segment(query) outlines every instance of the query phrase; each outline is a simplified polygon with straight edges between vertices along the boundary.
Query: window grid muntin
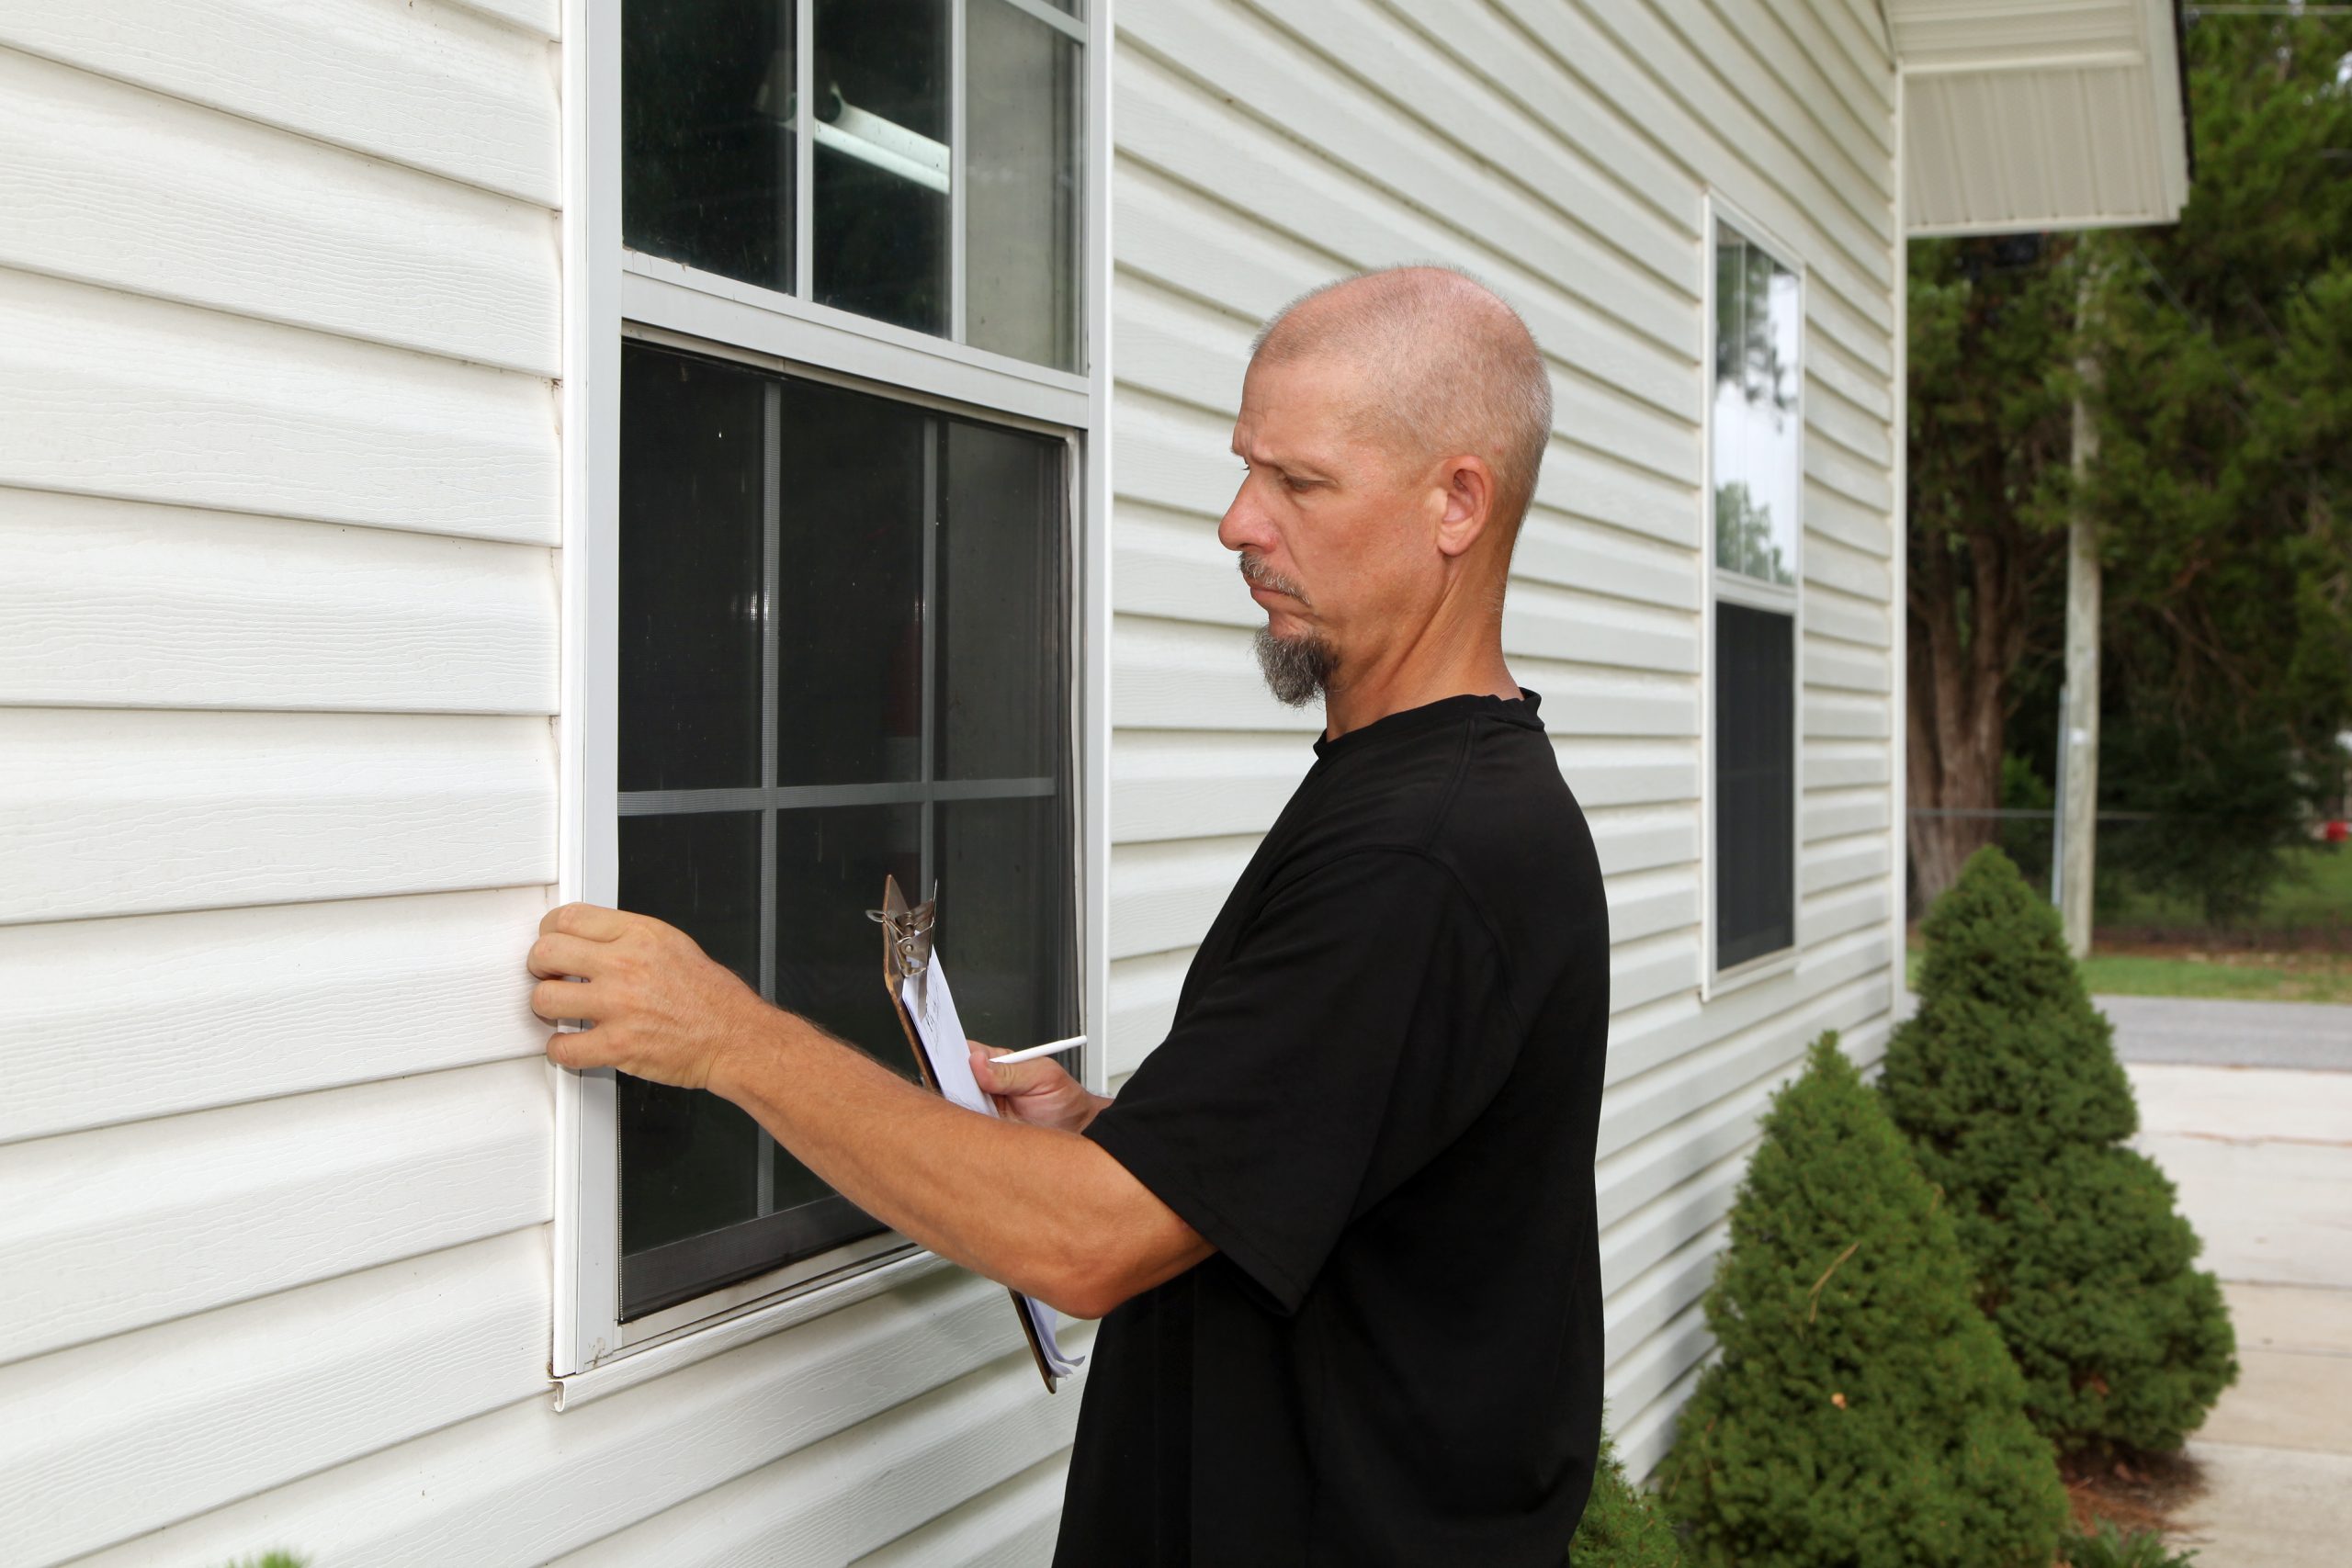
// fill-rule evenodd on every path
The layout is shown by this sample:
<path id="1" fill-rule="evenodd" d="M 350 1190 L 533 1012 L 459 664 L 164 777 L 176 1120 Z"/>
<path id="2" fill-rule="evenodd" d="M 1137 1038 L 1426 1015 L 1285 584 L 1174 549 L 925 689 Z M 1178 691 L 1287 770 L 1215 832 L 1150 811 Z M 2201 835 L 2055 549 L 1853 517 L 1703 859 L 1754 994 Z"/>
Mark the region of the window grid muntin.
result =
<path id="1" fill-rule="evenodd" d="M 1040 0 L 983 0 L 1009 7 L 1055 31 L 1073 50 L 1069 85 L 1071 123 L 1077 128 L 1072 173 L 1076 181 L 1067 235 L 1071 262 L 1070 292 L 1063 311 L 1076 348 L 1074 367 L 1051 367 L 1082 384 L 1088 379 L 1091 350 L 1086 329 L 1090 318 L 1088 254 L 1091 219 L 1088 207 L 1089 169 L 1108 152 L 1092 147 L 1094 125 L 1088 118 L 1091 39 L 1089 20 Z M 967 27 L 970 0 L 944 0 L 948 32 L 947 110 L 950 169 L 947 227 L 947 330 L 921 335 L 961 348 L 969 346 L 967 294 L 968 277 L 967 157 L 969 98 Z M 803 304 L 818 304 L 815 275 L 816 137 L 810 129 L 814 118 L 817 14 L 823 0 L 795 0 L 793 8 L 794 65 L 792 285 L 777 297 Z M 647 254 L 721 284 L 708 291 L 734 298 L 739 288 L 777 293 L 752 280 L 734 278 L 656 252 L 635 252 L 623 235 L 623 254 Z M 877 326 L 895 326 L 878 318 L 860 318 Z"/>

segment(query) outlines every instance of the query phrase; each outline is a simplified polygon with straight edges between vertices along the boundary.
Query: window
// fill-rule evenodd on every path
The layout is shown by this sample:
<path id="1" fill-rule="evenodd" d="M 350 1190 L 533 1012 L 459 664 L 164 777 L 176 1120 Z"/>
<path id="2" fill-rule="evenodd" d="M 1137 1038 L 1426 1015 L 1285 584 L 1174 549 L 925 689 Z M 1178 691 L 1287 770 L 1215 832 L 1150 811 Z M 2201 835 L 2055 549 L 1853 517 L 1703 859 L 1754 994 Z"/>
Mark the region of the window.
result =
<path id="1" fill-rule="evenodd" d="M 1797 828 L 1799 560 L 1802 534 L 1802 276 L 1742 228 L 1718 214 L 1713 218 L 1712 382 L 1708 411 L 1708 501 L 1713 545 L 1709 633 L 1713 708 L 1710 736 L 1711 974 L 1763 966 L 1794 948 Z"/>
<path id="2" fill-rule="evenodd" d="M 623 7 L 624 242 L 635 251 L 898 326 L 1067 370 L 1078 362 L 1081 27 L 1037 0 L 639 0 Z"/>
<path id="3" fill-rule="evenodd" d="M 889 874 L 910 889 L 939 883 L 967 1025 L 981 1039 L 1040 1043 L 1075 1034 L 1069 777 L 1063 443 L 831 386 L 632 342 L 623 365 L 617 747 L 620 903 L 677 924 L 764 994 L 912 1076 L 905 1042 L 879 988 L 876 939 L 864 919 Z M 627 1322 L 781 1264 L 796 1263 L 880 1229 L 782 1151 L 744 1112 L 711 1096 L 624 1079 L 618 1086 L 620 1317 Z"/>
<path id="4" fill-rule="evenodd" d="M 586 0 L 587 39 L 566 53 L 567 103 L 584 102 L 567 204 L 567 547 L 566 896 L 623 905 L 676 923 L 752 985 L 911 1077 L 913 1066 L 883 990 L 873 908 L 886 875 L 940 895 L 942 940 L 974 1035 L 1010 1045 L 1071 1040 L 1075 1070 L 1102 998 L 1100 662 L 1102 476 L 1090 458 L 1106 384 L 1084 346 L 1101 321 L 1101 85 L 1094 24 L 1045 0 Z M 687 1352 L 716 1320 L 818 1310 L 915 1249 L 831 1190 L 739 1110 L 714 1097 L 593 1072 L 560 1083 L 556 1371 L 582 1378 L 624 1357 Z"/>

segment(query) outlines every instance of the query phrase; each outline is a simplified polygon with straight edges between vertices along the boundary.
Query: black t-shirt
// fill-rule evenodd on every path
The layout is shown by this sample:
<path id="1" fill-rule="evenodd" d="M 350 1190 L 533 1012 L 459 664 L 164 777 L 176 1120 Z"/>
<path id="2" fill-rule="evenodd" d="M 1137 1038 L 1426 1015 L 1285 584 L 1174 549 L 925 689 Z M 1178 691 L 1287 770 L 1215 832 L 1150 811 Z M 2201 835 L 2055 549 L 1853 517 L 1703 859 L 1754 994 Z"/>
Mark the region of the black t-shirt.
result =
<path id="1" fill-rule="evenodd" d="M 1604 1352 L 1592 1168 L 1609 1013 L 1607 917 L 1599 867 L 1583 816 L 1560 773 L 1530 692 L 1520 701 L 1466 694 L 1406 711 L 1315 747 L 1317 759 L 1250 862 L 1193 958 L 1168 1037 L 1086 1133 L 1218 1249 L 1200 1266 L 1121 1305 L 1103 1321 L 1085 1387 L 1056 1562 L 1059 1568 L 1143 1568 L 1156 1564 L 1560 1564 L 1590 1489 L 1599 1435 Z"/>

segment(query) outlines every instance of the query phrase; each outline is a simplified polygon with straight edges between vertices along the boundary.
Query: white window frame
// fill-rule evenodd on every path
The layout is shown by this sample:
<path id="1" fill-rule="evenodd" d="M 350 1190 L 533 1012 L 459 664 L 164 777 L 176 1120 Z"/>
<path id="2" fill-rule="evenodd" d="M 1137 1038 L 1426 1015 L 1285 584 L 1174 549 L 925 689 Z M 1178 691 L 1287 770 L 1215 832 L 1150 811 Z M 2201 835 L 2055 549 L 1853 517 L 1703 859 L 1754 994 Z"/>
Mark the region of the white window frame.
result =
<path id="1" fill-rule="evenodd" d="M 1810 278 L 1801 253 L 1716 190 L 1706 192 L 1702 265 L 1703 349 L 1700 370 L 1702 417 L 1702 767 L 1699 800 L 1704 874 L 1701 998 L 1703 1001 L 1795 970 L 1804 953 L 1802 886 L 1804 749 L 1804 615 L 1806 379 Z M 1771 584 L 1721 568 L 1716 561 L 1713 386 L 1716 348 L 1717 230 L 1725 222 L 1795 276 L 1798 289 L 1797 424 L 1798 515 L 1795 521 L 1791 585 Z M 1721 601 L 1790 615 L 1792 623 L 1791 944 L 1722 969 L 1717 964 L 1716 722 L 1716 606 Z"/>
<path id="2" fill-rule="evenodd" d="M 560 785 L 559 899 L 612 904 L 617 886 L 616 746 L 620 370 L 623 337 L 645 338 L 1065 439 L 1072 592 L 1069 719 L 1082 1077 L 1099 1091 L 1104 1074 L 1099 1043 L 1107 1008 L 1109 359 L 1108 111 L 1110 30 L 1105 0 L 1090 0 L 1080 20 L 1038 0 L 1001 0 L 1080 41 L 1084 100 L 1081 242 L 1083 373 L 1055 370 L 951 341 L 963 329 L 963 54 L 967 0 L 944 0 L 951 11 L 953 282 L 951 337 L 933 337 L 813 302 L 808 224 L 811 141 L 799 141 L 798 299 L 625 249 L 621 243 L 620 0 L 563 0 L 563 194 L 562 709 L 556 725 Z M 624 1325 L 618 1321 L 619 1244 L 615 1094 L 612 1073 L 550 1069 L 555 1101 L 552 1371 L 560 1410 L 888 1288 L 941 1263 L 895 1232 L 870 1237 Z M 800 101 L 811 101 L 813 0 L 798 0 Z"/>

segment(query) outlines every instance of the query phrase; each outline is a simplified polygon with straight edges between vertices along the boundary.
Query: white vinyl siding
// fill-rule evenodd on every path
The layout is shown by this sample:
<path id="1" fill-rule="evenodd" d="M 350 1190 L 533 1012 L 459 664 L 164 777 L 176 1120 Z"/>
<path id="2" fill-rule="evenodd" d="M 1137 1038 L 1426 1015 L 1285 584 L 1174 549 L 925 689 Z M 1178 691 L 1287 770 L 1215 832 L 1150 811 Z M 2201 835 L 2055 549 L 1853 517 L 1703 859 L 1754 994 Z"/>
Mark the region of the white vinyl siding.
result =
<path id="1" fill-rule="evenodd" d="M 556 1115 L 519 962 L 559 871 L 562 425 L 558 0 L 17 0 L 0 22 L 0 982 L 14 1008 L 0 1045 L 0 1505 L 9 1563 L 215 1564 L 282 1545 L 330 1568 L 547 1561 L 818 1563 L 1036 1563 L 1049 1549 L 1078 1390 L 1043 1397 L 998 1288 L 941 1266 L 891 1276 L 780 1333 L 732 1326 L 718 1354 L 553 1408 L 548 1376 Z M 1114 750 L 1085 795 L 1112 818 L 1108 1068 L 1122 1076 L 1160 1038 L 1197 936 L 1305 766 L 1315 721 L 1266 697 L 1247 648 L 1253 614 L 1212 533 L 1239 476 L 1226 448 L 1249 333 L 1283 300 L 1346 268 L 1433 256 L 1459 260 L 1510 293 L 1553 355 L 1559 427 L 1518 558 L 1507 640 L 1592 819 L 1613 912 L 1615 1018 L 1600 1176 L 1613 1426 L 1637 1471 L 1654 1462 L 1708 1342 L 1697 1309 L 1765 1097 L 1822 1026 L 1875 1057 L 1893 982 L 1893 508 L 1897 504 L 1894 80 L 1866 0 L 1238 4 L 1130 0 L 1116 44 Z M 1799 958 L 1789 973 L 1701 1005 L 1702 214 L 1713 186 L 1798 251 L 1808 271 Z M 622 301 L 674 288 L 648 262 L 621 279 Z M 1071 393 L 1040 384 L 1037 417 L 1062 420 Z M 1089 692 L 1107 649 L 1089 624 Z"/>
<path id="2" fill-rule="evenodd" d="M 1250 333 L 1289 298 L 1350 269 L 1432 259 L 1465 266 L 1512 299 L 1552 359 L 1556 432 L 1517 553 L 1504 637 L 1514 672 L 1544 694 L 1544 716 L 1599 845 L 1612 917 L 1614 1021 L 1599 1168 L 1611 1425 L 1636 1472 L 1656 1462 L 1709 1342 L 1698 1308 L 1766 1097 L 1825 1026 L 1867 1064 L 1883 1049 L 1892 990 L 1891 679 L 1896 267 L 1894 76 L 1875 12 L 1859 0 L 1753 0 L 1711 8 L 1672 0 L 1599 6 L 1535 0 L 1405 7 L 1347 0 L 1271 6 L 1173 0 L 1121 7 L 1114 75 L 1114 566 L 1111 1073 L 1129 1073 L 1164 1033 L 1192 948 L 1306 763 L 1319 716 L 1279 707 L 1264 692 L 1248 645 L 1258 613 L 1213 534 L 1241 477 L 1227 449 Z M 1715 188 L 1797 251 L 1807 269 L 1798 954 L 1788 972 L 1702 1004 L 1702 575 L 1713 558 L 1702 508 L 1704 199 Z"/>
<path id="3" fill-rule="evenodd" d="M 904 1269 L 784 1332 L 732 1335 L 724 1352 L 558 1412 L 548 1377 L 555 1112 L 521 955 L 558 880 L 561 487 L 560 46 L 554 0 L 22 1 L 0 23 L 0 984 L 11 999 L 0 1053 L 0 1560 L 210 1566 L 282 1546 L 323 1565 L 582 1561 L 695 1563 L 737 1551 L 770 1562 L 1036 1561 L 1050 1537 L 1076 1396 L 1045 1397 L 999 1288 L 940 1267 Z"/>

